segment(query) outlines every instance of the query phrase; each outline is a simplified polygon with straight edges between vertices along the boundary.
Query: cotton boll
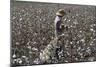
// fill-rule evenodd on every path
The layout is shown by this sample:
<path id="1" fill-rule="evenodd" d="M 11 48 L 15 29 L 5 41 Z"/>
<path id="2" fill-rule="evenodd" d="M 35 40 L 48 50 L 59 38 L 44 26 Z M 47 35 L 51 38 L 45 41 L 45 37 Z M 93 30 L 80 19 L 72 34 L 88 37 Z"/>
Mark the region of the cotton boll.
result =
<path id="1" fill-rule="evenodd" d="M 22 62 L 21 58 L 18 58 L 17 61 L 17 63 L 21 64 Z"/>
<path id="2" fill-rule="evenodd" d="M 94 61 L 96 59 L 94 57 L 90 57 L 89 56 L 88 61 Z"/>
<path id="3" fill-rule="evenodd" d="M 28 49 L 31 49 L 31 46 L 28 46 Z"/>
<path id="4" fill-rule="evenodd" d="M 38 51 L 38 49 L 34 47 L 31 49 L 34 51 Z"/>
<path id="5" fill-rule="evenodd" d="M 12 57 L 15 58 L 16 58 L 16 55 L 14 53 Z"/>
<path id="6" fill-rule="evenodd" d="M 40 64 L 40 62 L 39 58 L 36 58 L 33 62 L 36 64 Z"/>
<path id="7" fill-rule="evenodd" d="M 90 31 L 94 31 L 91 27 Z"/>
<path id="8" fill-rule="evenodd" d="M 18 42 L 14 43 L 17 45 L 20 45 L 20 43 Z"/>
<path id="9" fill-rule="evenodd" d="M 19 60 L 19 64 L 23 63 L 22 62 L 22 60 Z"/>

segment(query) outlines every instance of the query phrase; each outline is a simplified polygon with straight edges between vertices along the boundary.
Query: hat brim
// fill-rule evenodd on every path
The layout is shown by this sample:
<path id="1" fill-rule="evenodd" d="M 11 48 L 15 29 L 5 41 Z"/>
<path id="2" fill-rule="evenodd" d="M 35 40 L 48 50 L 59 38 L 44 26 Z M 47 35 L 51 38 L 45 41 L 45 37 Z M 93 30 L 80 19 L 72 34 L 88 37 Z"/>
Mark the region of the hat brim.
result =
<path id="1" fill-rule="evenodd" d="M 56 15 L 63 16 L 65 15 L 63 14 L 62 14 L 58 12 L 57 11 Z"/>

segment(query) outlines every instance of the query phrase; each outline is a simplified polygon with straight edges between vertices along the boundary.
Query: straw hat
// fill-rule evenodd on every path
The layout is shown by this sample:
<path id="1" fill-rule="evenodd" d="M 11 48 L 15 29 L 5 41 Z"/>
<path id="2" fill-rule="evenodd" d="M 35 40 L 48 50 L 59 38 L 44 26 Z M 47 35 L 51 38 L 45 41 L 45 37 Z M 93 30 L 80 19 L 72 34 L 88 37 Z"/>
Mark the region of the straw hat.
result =
<path id="1" fill-rule="evenodd" d="M 64 16 L 66 14 L 64 10 L 65 9 L 59 9 L 56 14 L 56 15 L 60 16 Z"/>

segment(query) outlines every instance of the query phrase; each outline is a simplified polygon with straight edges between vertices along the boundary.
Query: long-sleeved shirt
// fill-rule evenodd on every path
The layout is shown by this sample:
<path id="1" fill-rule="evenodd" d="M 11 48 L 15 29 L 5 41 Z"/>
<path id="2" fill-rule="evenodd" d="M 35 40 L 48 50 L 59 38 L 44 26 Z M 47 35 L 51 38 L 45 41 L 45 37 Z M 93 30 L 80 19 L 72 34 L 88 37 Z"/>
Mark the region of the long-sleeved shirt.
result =
<path id="1" fill-rule="evenodd" d="M 60 16 L 56 16 L 54 23 L 55 23 L 55 35 L 59 35 L 61 32 L 60 26 L 61 24 L 62 17 Z"/>

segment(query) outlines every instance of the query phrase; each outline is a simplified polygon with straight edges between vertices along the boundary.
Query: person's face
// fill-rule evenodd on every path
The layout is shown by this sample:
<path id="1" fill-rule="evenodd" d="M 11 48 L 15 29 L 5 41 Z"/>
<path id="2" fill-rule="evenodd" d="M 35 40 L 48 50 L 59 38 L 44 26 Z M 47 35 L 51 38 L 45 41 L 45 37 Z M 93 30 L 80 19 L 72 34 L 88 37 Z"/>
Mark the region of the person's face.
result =
<path id="1" fill-rule="evenodd" d="M 59 15 L 58 15 L 58 17 L 64 17 Z"/>

